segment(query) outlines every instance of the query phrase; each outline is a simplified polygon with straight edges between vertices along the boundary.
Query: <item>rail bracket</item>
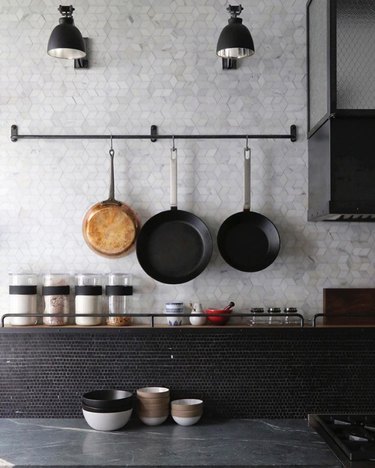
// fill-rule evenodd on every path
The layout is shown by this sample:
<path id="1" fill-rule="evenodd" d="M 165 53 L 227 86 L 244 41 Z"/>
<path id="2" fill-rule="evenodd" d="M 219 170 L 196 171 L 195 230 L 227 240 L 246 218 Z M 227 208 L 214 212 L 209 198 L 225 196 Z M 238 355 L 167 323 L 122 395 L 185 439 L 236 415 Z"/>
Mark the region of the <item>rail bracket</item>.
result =
<path id="1" fill-rule="evenodd" d="M 150 136 L 151 134 L 151 142 L 157 142 L 158 128 L 156 125 L 151 125 Z"/>
<path id="2" fill-rule="evenodd" d="M 291 142 L 296 142 L 297 140 L 297 129 L 296 125 L 291 125 L 290 130 L 291 138 Z"/>
<path id="3" fill-rule="evenodd" d="M 16 125 L 12 125 L 11 128 L 11 141 L 13 142 L 17 142 L 18 140 L 18 126 Z"/>

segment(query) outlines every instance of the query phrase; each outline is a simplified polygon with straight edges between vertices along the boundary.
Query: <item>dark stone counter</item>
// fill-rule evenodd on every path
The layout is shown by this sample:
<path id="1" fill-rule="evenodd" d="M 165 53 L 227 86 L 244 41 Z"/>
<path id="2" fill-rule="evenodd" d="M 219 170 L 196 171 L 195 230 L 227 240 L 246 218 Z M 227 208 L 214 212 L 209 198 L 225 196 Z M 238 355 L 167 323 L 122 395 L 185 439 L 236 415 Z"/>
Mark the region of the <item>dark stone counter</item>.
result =
<path id="1" fill-rule="evenodd" d="M 201 466 L 292 467 L 337 467 L 341 466 L 329 448 L 315 432 L 309 428 L 306 420 L 259 420 L 237 419 L 218 421 L 202 421 L 196 426 L 182 427 L 170 422 L 157 427 L 149 427 L 131 422 L 121 431 L 105 433 L 92 430 L 83 419 L 0 419 L 0 466 L 180 466 Z"/>

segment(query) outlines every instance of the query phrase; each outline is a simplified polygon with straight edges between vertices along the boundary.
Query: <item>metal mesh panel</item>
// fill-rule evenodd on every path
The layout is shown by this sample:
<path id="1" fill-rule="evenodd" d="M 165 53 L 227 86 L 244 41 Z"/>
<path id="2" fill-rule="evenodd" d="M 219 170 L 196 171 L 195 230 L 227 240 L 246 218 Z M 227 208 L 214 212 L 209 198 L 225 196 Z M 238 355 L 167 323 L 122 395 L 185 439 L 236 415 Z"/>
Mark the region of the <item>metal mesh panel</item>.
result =
<path id="1" fill-rule="evenodd" d="M 338 0 L 337 5 L 337 108 L 342 109 L 375 109 L 375 0 Z"/>
<path id="2" fill-rule="evenodd" d="M 328 34 L 327 0 L 314 0 L 309 7 L 309 70 L 310 114 L 310 129 L 314 127 L 324 116 L 328 111 L 328 102 L 327 98 L 328 88 L 328 50 L 327 46 Z"/>

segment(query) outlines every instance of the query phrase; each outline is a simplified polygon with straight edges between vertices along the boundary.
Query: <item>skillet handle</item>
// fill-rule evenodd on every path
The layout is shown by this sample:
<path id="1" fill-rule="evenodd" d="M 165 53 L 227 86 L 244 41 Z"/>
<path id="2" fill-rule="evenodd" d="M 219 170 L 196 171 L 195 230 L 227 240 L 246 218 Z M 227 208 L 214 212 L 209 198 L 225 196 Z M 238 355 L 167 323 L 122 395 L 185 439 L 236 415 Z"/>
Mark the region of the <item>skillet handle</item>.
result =
<path id="1" fill-rule="evenodd" d="M 115 197 L 114 178 L 114 151 L 112 148 L 109 150 L 110 160 L 111 161 L 110 168 L 110 182 L 109 197 L 107 201 L 115 201 Z"/>
<path id="2" fill-rule="evenodd" d="M 244 150 L 244 211 L 250 211 L 251 203 L 251 150 L 250 148 L 246 146 Z"/>
<path id="3" fill-rule="evenodd" d="M 176 149 L 173 144 L 173 148 L 171 148 L 170 167 L 170 205 L 171 209 L 177 209 L 177 149 Z"/>

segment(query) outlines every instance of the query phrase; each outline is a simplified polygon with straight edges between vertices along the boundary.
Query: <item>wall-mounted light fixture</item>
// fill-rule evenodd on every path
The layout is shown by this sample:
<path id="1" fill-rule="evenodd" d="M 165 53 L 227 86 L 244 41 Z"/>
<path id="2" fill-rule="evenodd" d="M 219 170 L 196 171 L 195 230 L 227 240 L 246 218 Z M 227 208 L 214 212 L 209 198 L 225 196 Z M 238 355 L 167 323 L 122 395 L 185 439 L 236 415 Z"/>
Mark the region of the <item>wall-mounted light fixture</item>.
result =
<path id="1" fill-rule="evenodd" d="M 229 6 L 227 9 L 231 16 L 228 21 L 228 25 L 224 27 L 219 37 L 217 45 L 217 55 L 223 59 L 222 61 L 223 69 L 232 69 L 237 68 L 237 60 L 253 55 L 255 51 L 253 40 L 250 32 L 248 28 L 242 24 L 242 19 L 238 17 L 243 10 L 242 5 Z"/>
<path id="2" fill-rule="evenodd" d="M 59 25 L 54 28 L 49 39 L 47 50 L 48 54 L 53 57 L 67 59 L 74 59 L 74 68 L 88 68 L 88 60 L 83 60 L 86 56 L 86 45 L 85 40 L 78 28 L 74 25 L 73 14 L 74 9 L 72 5 L 68 6 L 64 6 L 60 5 L 58 9 L 62 16 L 59 20 Z"/>

